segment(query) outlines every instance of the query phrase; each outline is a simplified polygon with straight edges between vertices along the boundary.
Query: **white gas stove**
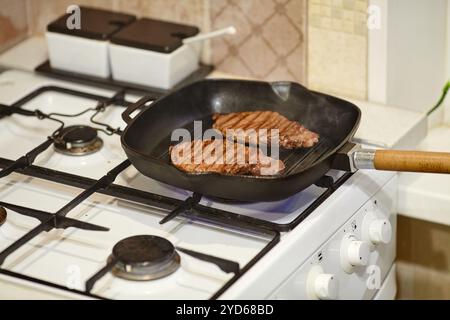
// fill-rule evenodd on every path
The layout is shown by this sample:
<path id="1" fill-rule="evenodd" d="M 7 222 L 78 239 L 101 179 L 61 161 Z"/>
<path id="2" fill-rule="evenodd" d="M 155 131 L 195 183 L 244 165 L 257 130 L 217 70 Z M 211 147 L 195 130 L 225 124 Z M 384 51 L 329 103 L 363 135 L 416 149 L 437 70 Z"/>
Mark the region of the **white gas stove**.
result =
<path id="1" fill-rule="evenodd" d="M 0 74 L 0 145 L 0 261 L 0 298 L 33 298 L 180 299 L 389 299 L 395 296 L 396 177 L 393 173 L 360 171 L 353 174 L 333 171 L 319 184 L 283 201 L 251 204 L 218 202 L 204 197 L 196 206 L 189 205 L 192 194 L 155 181 L 141 175 L 129 164 L 120 144 L 120 134 L 125 125 L 121 118 L 124 103 L 136 101 L 139 97 L 122 92 L 47 78 L 31 73 L 10 70 Z M 175 209 L 182 213 L 176 218 L 164 224 L 158 223 Z M 56 144 L 47 139 L 60 127 L 63 121 L 64 127 Z"/>

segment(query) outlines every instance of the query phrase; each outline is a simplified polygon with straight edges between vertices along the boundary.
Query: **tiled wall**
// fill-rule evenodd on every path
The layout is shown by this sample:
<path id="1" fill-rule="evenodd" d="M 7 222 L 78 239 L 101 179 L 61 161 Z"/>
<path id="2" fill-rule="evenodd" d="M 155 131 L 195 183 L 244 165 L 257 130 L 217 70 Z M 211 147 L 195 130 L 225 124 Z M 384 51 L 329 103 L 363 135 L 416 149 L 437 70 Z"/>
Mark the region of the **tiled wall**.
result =
<path id="1" fill-rule="evenodd" d="M 309 87 L 321 91 L 358 98 L 365 99 L 367 94 L 367 28 L 366 24 L 367 16 L 368 0 L 310 0 L 308 14 L 309 23 L 308 34 L 308 81 Z"/>
<path id="2" fill-rule="evenodd" d="M 47 24 L 62 14 L 70 4 L 77 4 L 132 13 L 138 16 L 145 16 L 193 24 L 200 26 L 204 28 L 205 4 L 205 0 L 112 0 L 27 0 L 30 11 L 30 28 L 32 33 L 40 33 L 44 32 Z"/>
<path id="3" fill-rule="evenodd" d="M 27 35 L 28 30 L 27 27 L 27 15 L 26 0 L 0 0 L 0 52 L 6 49 L 25 38 Z"/>
<path id="4" fill-rule="evenodd" d="M 218 68 L 227 72 L 240 74 L 245 76 L 268 80 L 291 80 L 305 83 L 306 77 L 306 0 L 247 0 L 243 1 L 229 0 L 212 0 L 210 3 L 211 25 L 213 29 L 234 25 L 239 31 L 238 35 L 212 41 L 212 60 Z"/>
<path id="5" fill-rule="evenodd" d="M 74 3 L 134 13 L 139 16 L 147 16 L 198 25 L 205 31 L 222 27 L 233 25 L 239 30 L 236 36 L 213 40 L 206 47 L 204 58 L 205 62 L 213 62 L 219 70 L 241 76 L 269 80 L 289 80 L 301 82 L 317 90 L 360 98 L 365 98 L 367 90 L 367 31 L 365 27 L 367 0 L 127 0 L 0 0 L 0 14 L 9 16 L 18 12 L 28 11 L 29 34 L 42 33 L 48 23 L 64 12 L 67 6 Z M 14 18 L 16 24 L 8 34 L 26 34 L 26 14 L 20 19 Z M 8 18 L 5 23 L 0 17 L 0 23 L 8 25 Z M 5 34 L 2 27 L 1 37 Z"/>
<path id="6" fill-rule="evenodd" d="M 133 13 L 139 16 L 146 16 L 194 24 L 199 26 L 205 31 L 233 25 L 238 29 L 237 35 L 214 41 L 208 44 L 204 59 L 215 64 L 219 70 L 248 77 L 271 80 L 289 80 L 305 82 L 306 76 L 306 0 L 165 0 L 84 0 L 75 2 L 80 4 L 123 11 Z M 32 33 L 42 33 L 47 23 L 62 13 L 73 0 L 29 0 L 30 14 L 30 28 Z"/>

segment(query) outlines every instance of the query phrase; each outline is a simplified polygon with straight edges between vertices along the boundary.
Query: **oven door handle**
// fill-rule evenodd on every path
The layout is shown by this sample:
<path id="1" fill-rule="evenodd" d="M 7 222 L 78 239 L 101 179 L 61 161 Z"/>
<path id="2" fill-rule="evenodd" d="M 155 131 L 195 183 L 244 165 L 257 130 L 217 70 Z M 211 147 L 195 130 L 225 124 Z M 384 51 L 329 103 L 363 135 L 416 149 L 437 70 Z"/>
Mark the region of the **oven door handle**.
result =
<path id="1" fill-rule="evenodd" d="M 159 97 L 151 96 L 145 96 L 139 100 L 135 103 L 130 105 L 122 114 L 122 119 L 128 124 L 130 124 L 133 119 L 130 115 L 138 109 L 143 107 L 147 105 L 147 103 L 156 101 Z"/>

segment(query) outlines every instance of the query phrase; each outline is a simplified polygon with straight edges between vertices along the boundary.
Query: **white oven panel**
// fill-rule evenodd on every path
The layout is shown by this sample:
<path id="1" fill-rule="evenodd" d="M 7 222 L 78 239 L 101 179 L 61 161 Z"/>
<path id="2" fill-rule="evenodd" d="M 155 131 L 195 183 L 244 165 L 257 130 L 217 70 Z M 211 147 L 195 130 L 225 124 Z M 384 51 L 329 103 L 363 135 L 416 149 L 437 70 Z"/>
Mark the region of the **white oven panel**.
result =
<path id="1" fill-rule="evenodd" d="M 396 179 L 392 179 L 368 201 L 303 264 L 296 270 L 272 296 L 273 299 L 370 299 L 374 297 L 387 275 L 394 261 L 396 252 Z"/>

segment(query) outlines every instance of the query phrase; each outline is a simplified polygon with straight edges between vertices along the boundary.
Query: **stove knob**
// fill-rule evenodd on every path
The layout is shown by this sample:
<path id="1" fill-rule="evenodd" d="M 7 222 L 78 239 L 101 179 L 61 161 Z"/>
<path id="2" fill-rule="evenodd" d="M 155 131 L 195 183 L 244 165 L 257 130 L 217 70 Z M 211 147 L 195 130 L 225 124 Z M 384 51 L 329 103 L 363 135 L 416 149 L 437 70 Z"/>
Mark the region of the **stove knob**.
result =
<path id="1" fill-rule="evenodd" d="M 369 257 L 370 252 L 370 248 L 367 242 L 355 240 L 353 240 L 349 242 L 347 249 L 347 254 L 349 263 L 354 266 L 364 266 L 367 264 Z"/>
<path id="2" fill-rule="evenodd" d="M 370 253 L 370 246 L 368 242 L 364 241 L 359 241 L 352 235 L 348 235 L 342 240 L 340 252 L 341 258 L 341 264 L 344 270 L 348 273 L 352 273 L 354 267 L 363 266 L 367 265 L 369 259 Z"/>
<path id="3" fill-rule="evenodd" d="M 326 300 L 332 299 L 333 300 L 337 298 L 338 292 L 338 281 L 335 276 L 336 275 L 330 274 L 321 274 L 316 277 L 314 289 L 315 293 L 319 299 Z"/>
<path id="4" fill-rule="evenodd" d="M 392 227 L 389 221 L 385 219 L 377 219 L 379 220 L 375 220 L 370 224 L 369 229 L 369 236 L 370 240 L 373 244 L 377 244 L 382 243 L 387 244 L 391 241 L 392 235 Z"/>
<path id="5" fill-rule="evenodd" d="M 308 298 L 313 299 L 328 300 L 332 300 L 337 299 L 339 290 L 338 280 L 335 275 L 331 274 L 325 274 L 321 266 L 314 266 L 308 275 L 307 284 L 307 292 Z"/>

